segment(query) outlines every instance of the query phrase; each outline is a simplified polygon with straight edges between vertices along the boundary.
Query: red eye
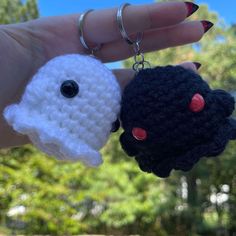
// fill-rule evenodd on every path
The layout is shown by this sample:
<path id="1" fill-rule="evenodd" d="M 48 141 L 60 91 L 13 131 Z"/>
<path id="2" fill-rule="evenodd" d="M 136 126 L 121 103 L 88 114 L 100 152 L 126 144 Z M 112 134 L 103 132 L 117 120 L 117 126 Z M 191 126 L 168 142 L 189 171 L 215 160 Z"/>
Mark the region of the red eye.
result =
<path id="1" fill-rule="evenodd" d="M 140 128 L 133 128 L 132 130 L 132 134 L 135 139 L 141 141 L 142 141 L 146 140 L 147 136 L 147 133 L 144 129 Z"/>
<path id="2" fill-rule="evenodd" d="M 196 93 L 192 98 L 190 105 L 189 104 L 189 109 L 193 112 L 199 112 L 203 110 L 205 106 L 205 101 L 201 94 Z"/>

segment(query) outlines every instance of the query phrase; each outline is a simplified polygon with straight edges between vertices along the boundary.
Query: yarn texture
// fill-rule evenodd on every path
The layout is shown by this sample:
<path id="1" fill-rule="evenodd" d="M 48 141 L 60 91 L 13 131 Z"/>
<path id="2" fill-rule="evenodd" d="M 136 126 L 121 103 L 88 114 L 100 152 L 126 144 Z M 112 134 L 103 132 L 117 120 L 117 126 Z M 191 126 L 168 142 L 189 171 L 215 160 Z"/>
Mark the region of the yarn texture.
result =
<path id="1" fill-rule="evenodd" d="M 212 90 L 204 80 L 199 75 L 192 71 L 185 69 L 180 66 L 167 66 L 141 70 L 125 89 L 122 100 L 121 115 L 121 120 L 124 131 L 120 137 L 120 141 L 123 148 L 129 156 L 134 156 L 142 171 L 153 173 L 160 177 L 168 177 L 173 169 L 177 170 L 188 171 L 203 157 L 209 157 L 218 155 L 223 152 L 229 140 L 236 139 L 236 121 L 230 117 L 234 109 L 234 98 L 229 94 L 222 90 Z"/>
<path id="2" fill-rule="evenodd" d="M 64 160 L 80 160 L 84 163 L 90 166 L 97 166 L 103 162 L 99 151 L 107 141 L 113 124 L 117 119 L 120 109 L 121 91 L 115 77 L 110 70 L 103 65 L 100 61 L 91 56 L 77 55 L 65 55 L 53 59 L 40 69 L 27 86 L 24 94 L 19 104 L 14 104 L 7 107 L 4 112 L 5 120 L 18 132 L 29 136 L 30 140 L 40 149 L 44 152 L 48 154 Z"/>

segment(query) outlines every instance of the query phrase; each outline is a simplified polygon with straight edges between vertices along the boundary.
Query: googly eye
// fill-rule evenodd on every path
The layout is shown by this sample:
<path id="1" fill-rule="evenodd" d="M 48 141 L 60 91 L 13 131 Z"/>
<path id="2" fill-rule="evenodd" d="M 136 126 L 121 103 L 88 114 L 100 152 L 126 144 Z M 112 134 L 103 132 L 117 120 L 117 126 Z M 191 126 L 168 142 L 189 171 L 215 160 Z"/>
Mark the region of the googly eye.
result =
<path id="1" fill-rule="evenodd" d="M 199 112 L 203 110 L 205 106 L 205 101 L 203 97 L 198 93 L 196 93 L 192 98 L 191 102 L 189 106 L 189 109 L 193 112 Z"/>
<path id="2" fill-rule="evenodd" d="M 61 84 L 60 91 L 63 96 L 67 98 L 72 98 L 76 96 L 79 92 L 79 87 L 77 83 L 73 80 L 67 80 L 65 81 Z"/>
<path id="3" fill-rule="evenodd" d="M 147 134 L 146 130 L 145 130 L 141 128 L 133 128 L 132 130 L 132 134 L 135 139 L 139 141 L 143 141 L 147 139 Z"/>

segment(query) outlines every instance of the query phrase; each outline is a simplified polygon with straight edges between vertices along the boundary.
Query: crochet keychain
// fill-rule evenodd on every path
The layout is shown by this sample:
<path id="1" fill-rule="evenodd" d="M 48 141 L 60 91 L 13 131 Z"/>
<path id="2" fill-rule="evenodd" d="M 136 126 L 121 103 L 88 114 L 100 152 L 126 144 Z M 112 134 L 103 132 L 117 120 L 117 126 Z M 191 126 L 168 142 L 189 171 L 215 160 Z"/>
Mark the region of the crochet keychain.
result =
<path id="1" fill-rule="evenodd" d="M 133 42 L 128 36 L 125 31 L 122 19 L 122 12 L 127 3 L 121 7 L 117 18 L 120 30 L 123 36 L 129 44 L 133 45 L 135 54 L 133 68 L 136 72 L 134 79 L 128 84 L 124 91 L 122 98 L 120 119 L 124 130 L 120 138 L 121 145 L 128 155 L 134 157 L 143 171 L 153 173 L 160 177 L 168 177 L 172 169 L 178 170 L 189 171 L 200 158 L 215 156 L 223 152 L 229 140 L 236 139 L 236 121 L 230 117 L 234 110 L 234 98 L 228 93 L 220 89 L 212 90 L 204 80 L 198 74 L 191 70 L 178 66 L 172 66 L 148 68 L 145 69 L 146 62 L 140 48 L 141 39 L 139 34 L 136 41 Z"/>
<path id="2" fill-rule="evenodd" d="M 115 77 L 101 62 L 91 56 L 75 55 L 67 55 L 55 58 L 42 67 L 27 86 L 24 94 L 20 103 L 8 106 L 4 111 L 4 115 L 9 124 L 13 126 L 14 130 L 22 134 L 28 135 L 33 144 L 49 155 L 55 156 L 59 159 L 70 160 L 80 160 L 90 166 L 97 166 L 102 163 L 102 158 L 98 151 L 106 142 L 112 129 L 112 124 L 116 121 L 118 113 L 120 109 L 120 89 Z"/>
<path id="3" fill-rule="evenodd" d="M 40 69 L 27 86 L 19 104 L 14 104 L 7 107 L 3 113 L 8 123 L 13 126 L 14 130 L 29 137 L 33 144 L 44 152 L 48 154 L 64 160 L 79 160 L 90 166 L 98 166 L 103 162 L 99 151 L 106 143 L 111 132 L 116 131 L 119 124 L 117 120 L 120 109 L 121 91 L 118 83 L 112 72 L 100 61 L 92 55 L 79 55 L 75 54 L 56 57 L 50 61 Z M 83 39 L 83 25 L 84 19 L 89 10 L 80 16 L 79 23 L 80 37 L 82 44 L 93 53 L 100 48 L 98 47 L 91 49 L 88 47 Z"/>

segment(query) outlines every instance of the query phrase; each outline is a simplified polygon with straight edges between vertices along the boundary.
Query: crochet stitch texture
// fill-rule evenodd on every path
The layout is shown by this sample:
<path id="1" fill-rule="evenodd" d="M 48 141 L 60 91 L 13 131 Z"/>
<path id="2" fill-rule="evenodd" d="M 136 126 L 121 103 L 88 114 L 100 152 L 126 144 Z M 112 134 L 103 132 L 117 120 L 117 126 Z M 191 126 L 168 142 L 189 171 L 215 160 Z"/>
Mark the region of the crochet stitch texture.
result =
<path id="1" fill-rule="evenodd" d="M 151 172 L 160 177 L 168 177 L 172 169 L 179 170 L 188 171 L 198 162 L 201 157 L 207 157 L 219 155 L 224 149 L 230 139 L 236 139 L 236 121 L 229 117 L 232 113 L 234 109 L 234 98 L 226 92 L 222 90 L 211 90 L 207 83 L 197 74 L 190 70 L 185 69 L 179 66 L 168 66 L 166 67 L 158 67 L 151 69 L 145 69 L 139 72 L 136 76 L 125 89 L 122 100 L 121 115 L 121 120 L 124 130 L 120 138 L 121 143 L 123 148 L 129 156 L 134 156 L 141 169 L 146 172 Z M 189 107 L 191 100 L 195 94 L 200 94 L 205 100 L 205 108 L 199 112 L 193 112 Z M 137 140 L 132 134 L 132 130 L 137 127 L 146 131 L 147 135 L 147 139 L 143 140 Z"/>
<path id="2" fill-rule="evenodd" d="M 102 163 L 102 159 L 98 150 L 106 143 L 112 127 L 112 123 L 116 121 L 120 108 L 121 91 L 115 77 L 110 70 L 103 65 L 100 61 L 91 56 L 75 55 L 67 55 L 55 58 L 50 61 L 43 67 L 38 72 L 27 86 L 24 94 L 20 103 L 8 106 L 4 111 L 4 115 L 9 124 L 18 132 L 28 135 L 32 142 L 41 150 L 50 155 L 55 156 L 60 159 L 80 160 L 90 166 L 96 166 Z M 77 94 L 73 97 L 65 97 L 61 92 L 61 87 L 64 81 L 73 81 L 73 85 L 78 85 L 76 92 Z M 67 87 L 65 93 L 72 89 Z"/>

